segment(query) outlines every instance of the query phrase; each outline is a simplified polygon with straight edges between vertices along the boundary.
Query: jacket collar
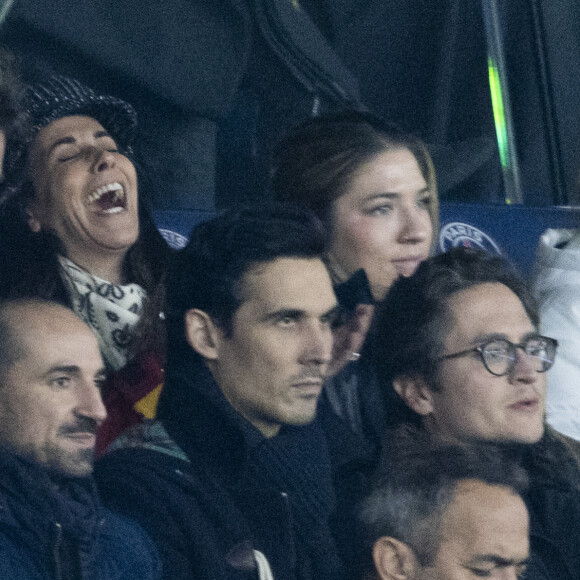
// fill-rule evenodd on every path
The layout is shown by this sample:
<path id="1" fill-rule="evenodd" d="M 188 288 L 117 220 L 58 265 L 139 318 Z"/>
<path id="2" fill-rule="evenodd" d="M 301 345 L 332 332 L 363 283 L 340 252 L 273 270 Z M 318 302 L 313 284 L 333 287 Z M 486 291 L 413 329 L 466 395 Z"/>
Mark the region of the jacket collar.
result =
<path id="1" fill-rule="evenodd" d="M 158 417 L 168 434 L 194 463 L 210 463 L 213 467 L 233 476 L 244 466 L 248 449 L 264 440 L 263 435 L 248 421 L 234 409 L 224 396 L 205 363 L 192 357 L 177 364 L 168 364 L 166 379 L 159 404 Z"/>

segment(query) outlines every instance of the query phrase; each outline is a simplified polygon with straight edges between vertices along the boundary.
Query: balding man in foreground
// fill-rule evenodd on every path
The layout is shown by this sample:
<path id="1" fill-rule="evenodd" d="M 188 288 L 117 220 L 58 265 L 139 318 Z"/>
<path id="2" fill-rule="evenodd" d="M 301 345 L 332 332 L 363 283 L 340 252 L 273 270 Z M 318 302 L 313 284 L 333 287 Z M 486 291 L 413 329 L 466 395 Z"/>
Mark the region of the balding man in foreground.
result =
<path id="1" fill-rule="evenodd" d="M 140 528 L 101 507 L 91 475 L 97 428 L 107 415 L 98 390 L 105 374 L 97 340 L 90 329 L 70 310 L 57 304 L 39 300 L 19 300 L 2 303 L 0 310 L 0 577 L 13 580 L 64 579 L 136 580 L 160 578 L 159 564 L 153 545 Z"/>

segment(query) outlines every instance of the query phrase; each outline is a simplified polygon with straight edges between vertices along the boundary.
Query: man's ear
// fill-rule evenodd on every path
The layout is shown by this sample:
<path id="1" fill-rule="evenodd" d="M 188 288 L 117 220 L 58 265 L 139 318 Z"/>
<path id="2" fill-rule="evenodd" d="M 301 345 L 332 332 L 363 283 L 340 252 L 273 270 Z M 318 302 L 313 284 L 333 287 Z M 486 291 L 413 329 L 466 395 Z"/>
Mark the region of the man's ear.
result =
<path id="1" fill-rule="evenodd" d="M 219 331 L 212 319 L 206 312 L 198 309 L 190 309 L 185 314 L 185 332 L 187 340 L 190 346 L 205 359 L 214 360 L 218 358 L 218 335 Z"/>
<path id="2" fill-rule="evenodd" d="M 400 376 L 393 380 L 393 386 L 398 395 L 402 398 L 406 405 L 418 414 L 422 416 L 426 416 L 433 412 L 432 390 L 423 378 L 419 377 Z"/>
<path id="3" fill-rule="evenodd" d="M 414 553 L 408 545 L 392 537 L 381 537 L 375 543 L 373 547 L 373 560 L 378 576 L 383 580 L 413 580 L 416 575 L 418 563 Z"/>

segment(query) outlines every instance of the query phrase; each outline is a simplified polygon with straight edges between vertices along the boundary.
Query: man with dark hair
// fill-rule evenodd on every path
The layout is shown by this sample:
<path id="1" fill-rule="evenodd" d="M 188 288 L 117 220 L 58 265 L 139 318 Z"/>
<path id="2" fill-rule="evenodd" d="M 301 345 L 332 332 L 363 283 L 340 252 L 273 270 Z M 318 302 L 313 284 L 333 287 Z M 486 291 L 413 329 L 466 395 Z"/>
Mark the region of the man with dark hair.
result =
<path id="1" fill-rule="evenodd" d="M 20 127 L 21 121 L 20 111 L 21 87 L 19 82 L 15 73 L 14 58 L 6 51 L 0 48 L 0 182 L 2 181 L 3 173 L 2 171 L 6 142 L 14 137 Z"/>
<path id="2" fill-rule="evenodd" d="M 531 546 L 541 568 L 528 572 L 529 578 L 580 578 L 580 469 L 578 448 L 569 440 L 545 426 L 546 371 L 553 365 L 558 342 L 538 334 L 538 315 L 532 296 L 519 275 L 501 257 L 462 248 L 458 248 L 425 261 L 412 278 L 398 280 L 378 313 L 373 355 L 383 384 L 392 385 L 391 406 L 392 423 L 413 423 L 422 427 L 435 439 L 454 442 L 495 441 L 503 445 L 507 454 L 518 456 L 530 473 L 531 485 L 525 497 L 531 516 Z"/>
<path id="3" fill-rule="evenodd" d="M 37 299 L 6 301 L 0 307 L 0 492 L 0 578 L 12 579 L 99 578 L 105 580 L 151 579 L 160 577 L 159 563 L 153 544 L 138 527 L 101 507 L 91 475 L 94 457 L 97 428 L 107 415 L 98 390 L 105 374 L 97 340 L 91 331 L 73 312 L 58 304 Z"/>
<path id="4" fill-rule="evenodd" d="M 528 513 L 521 495 L 527 486 L 526 472 L 514 462 L 507 460 L 492 444 L 456 445 L 436 445 L 423 437 L 411 438 L 407 434 L 392 442 L 388 462 L 382 465 L 386 477 L 380 477 L 361 507 L 359 516 L 363 542 L 361 547 L 365 560 L 366 577 L 384 580 L 467 580 L 475 576 L 495 579 L 520 577 L 527 565 L 529 554 Z"/>
<path id="5" fill-rule="evenodd" d="M 377 315 L 377 330 L 372 352 L 380 377 L 393 385 L 401 400 L 415 412 L 414 417 L 430 423 L 435 419 L 428 404 L 434 396 L 437 403 L 445 403 L 446 419 L 436 427 L 452 439 L 465 437 L 536 442 L 543 433 L 545 377 L 542 373 L 552 365 L 556 347 L 555 340 L 537 337 L 538 317 L 536 305 L 525 283 L 509 263 L 499 256 L 459 248 L 430 259 L 413 278 L 398 281 Z M 474 393 L 465 392 L 472 405 L 479 403 L 470 419 L 453 413 L 452 403 L 460 401 L 455 390 L 451 401 L 443 401 L 442 383 L 455 378 Z M 503 389 L 508 393 L 523 391 L 528 396 L 522 406 L 500 410 Z M 484 364 L 493 356 L 509 367 L 509 372 L 491 372 Z M 524 341 L 527 355 L 536 346 L 538 357 L 519 356 L 517 345 Z M 478 347 L 485 342 L 486 349 L 458 352 L 471 346 Z M 506 385 L 530 385 L 517 390 Z M 506 338 L 517 339 L 511 346 Z M 391 412 L 401 410 L 396 404 Z"/>
<path id="6" fill-rule="evenodd" d="M 329 275 L 321 259 L 325 248 L 325 236 L 318 221 L 304 210 L 276 207 L 231 212 L 199 226 L 171 269 L 167 288 L 168 358 L 165 383 L 158 409 L 158 422 L 134 430 L 96 468 L 102 494 L 108 503 L 141 522 L 157 541 L 163 557 L 166 579 L 269 578 L 270 572 L 278 579 L 340 579 L 341 565 L 330 525 L 342 496 L 333 483 L 339 461 L 348 465 L 350 449 L 334 436 L 331 441 L 315 420 L 317 403 L 330 361 L 336 302 Z"/>

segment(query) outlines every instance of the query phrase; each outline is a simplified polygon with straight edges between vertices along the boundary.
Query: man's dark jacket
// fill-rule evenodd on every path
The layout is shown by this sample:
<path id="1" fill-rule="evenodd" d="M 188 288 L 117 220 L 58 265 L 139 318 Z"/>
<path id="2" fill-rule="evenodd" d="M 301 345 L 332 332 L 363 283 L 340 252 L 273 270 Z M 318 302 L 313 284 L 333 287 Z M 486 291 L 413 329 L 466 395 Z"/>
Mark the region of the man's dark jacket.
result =
<path id="1" fill-rule="evenodd" d="M 528 580 L 580 580 L 580 443 L 569 438 L 547 427 L 543 438 L 537 443 L 530 446 L 521 446 L 524 450 L 520 455 L 530 477 L 530 486 L 524 497 L 530 516 L 530 542 L 532 561 L 524 578 Z"/>
<path id="2" fill-rule="evenodd" d="M 154 545 L 140 527 L 108 511 L 100 505 L 92 478 L 52 478 L 45 469 L 4 450 L 0 450 L 0 578 L 14 580 L 156 580 L 161 577 L 160 562 Z"/>
<path id="3" fill-rule="evenodd" d="M 97 463 L 96 476 L 104 503 L 140 522 L 159 545 L 166 579 L 247 579 L 259 577 L 254 549 L 265 555 L 276 580 L 339 580 L 345 571 L 336 542 L 347 541 L 352 520 L 350 512 L 364 485 L 367 458 L 362 451 L 342 436 L 349 432 L 329 423 L 324 431 L 317 422 L 301 427 L 283 426 L 279 434 L 269 439 L 265 438 L 228 403 L 204 363 L 196 361 L 177 362 L 170 363 L 158 413 L 159 422 L 135 428 L 132 436 L 125 437 L 124 448 L 112 451 Z M 342 531 L 336 536 L 331 532 L 335 529 Z"/>

